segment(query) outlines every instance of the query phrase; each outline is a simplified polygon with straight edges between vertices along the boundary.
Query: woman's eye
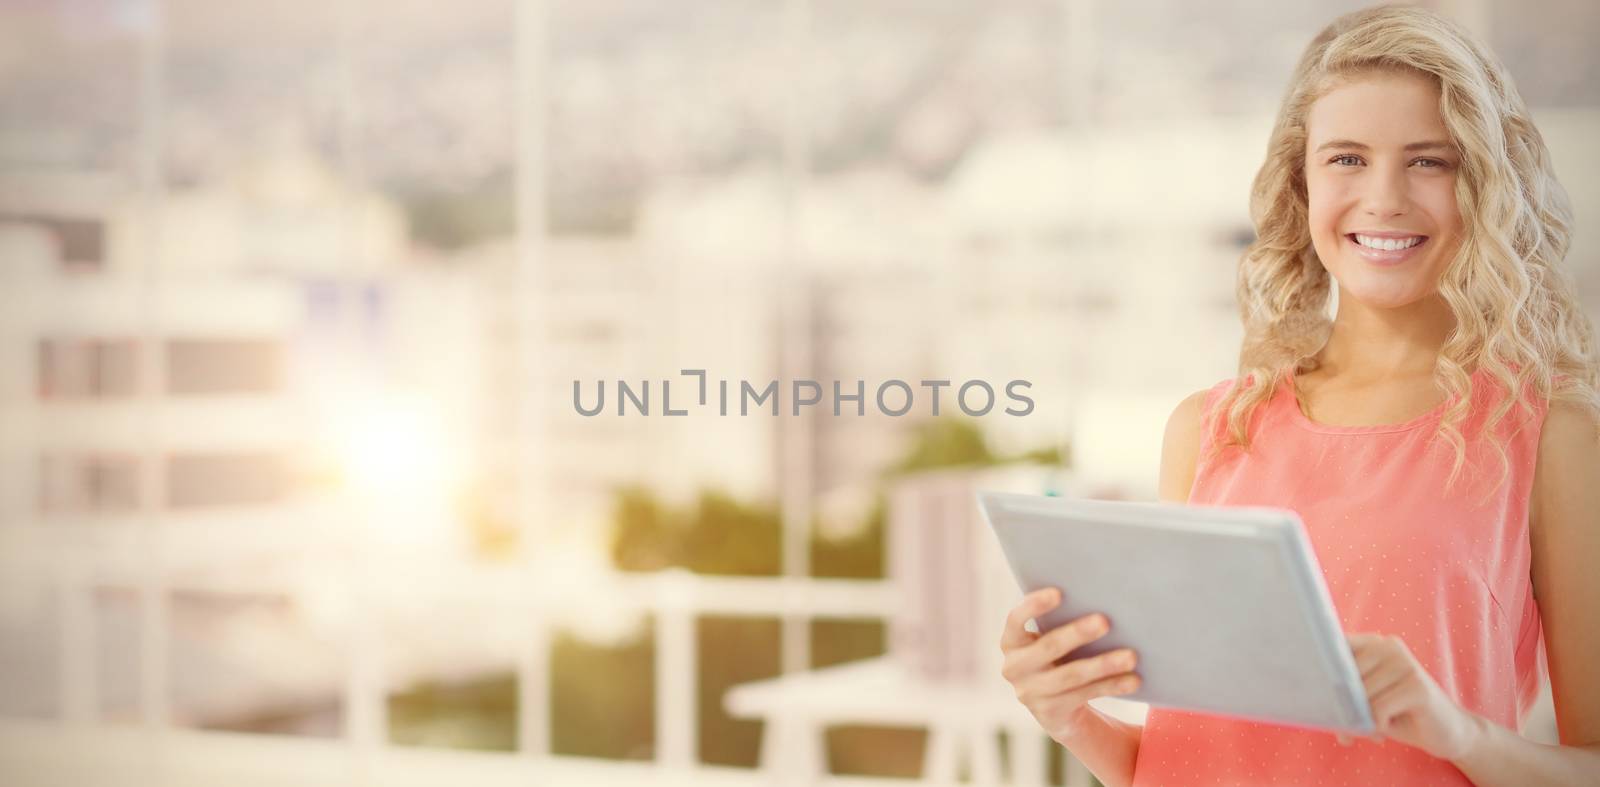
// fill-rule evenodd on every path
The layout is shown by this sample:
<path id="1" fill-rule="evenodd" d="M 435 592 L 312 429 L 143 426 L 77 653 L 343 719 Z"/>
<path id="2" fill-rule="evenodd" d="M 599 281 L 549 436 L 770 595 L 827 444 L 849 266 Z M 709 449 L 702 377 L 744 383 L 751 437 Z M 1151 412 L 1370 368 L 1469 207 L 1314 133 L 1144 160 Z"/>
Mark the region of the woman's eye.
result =
<path id="1" fill-rule="evenodd" d="M 1424 165 L 1424 168 L 1442 168 L 1448 166 L 1446 162 L 1437 159 L 1425 158 L 1414 160 L 1414 164 Z"/>
<path id="2" fill-rule="evenodd" d="M 1350 154 L 1343 154 L 1330 159 L 1330 163 L 1337 164 L 1343 166 L 1355 166 L 1360 164 L 1360 157 Z"/>

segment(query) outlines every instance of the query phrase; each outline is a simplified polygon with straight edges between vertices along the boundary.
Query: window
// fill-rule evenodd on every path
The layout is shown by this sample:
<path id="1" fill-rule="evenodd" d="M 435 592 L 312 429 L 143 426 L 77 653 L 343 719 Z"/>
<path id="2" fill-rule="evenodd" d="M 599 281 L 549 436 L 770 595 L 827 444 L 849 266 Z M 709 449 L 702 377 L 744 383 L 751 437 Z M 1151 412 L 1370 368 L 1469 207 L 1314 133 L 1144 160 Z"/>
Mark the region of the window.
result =
<path id="1" fill-rule="evenodd" d="M 54 236 L 59 244 L 61 263 L 67 270 L 98 270 L 103 266 L 105 255 L 105 233 L 104 222 L 97 219 L 69 218 L 28 214 L 0 213 L 0 222 L 37 226 Z"/>
<path id="2" fill-rule="evenodd" d="M 167 504 L 174 509 L 234 505 L 257 505 L 281 502 L 286 498 L 289 484 L 287 469 L 281 456 L 269 453 L 207 454 L 180 454 L 169 457 L 167 463 Z"/>
<path id="3" fill-rule="evenodd" d="M 137 343 L 130 339 L 74 339 L 55 338 L 40 340 L 38 344 L 38 391 L 41 399 L 99 398 L 131 396 L 137 392 Z"/>
<path id="4" fill-rule="evenodd" d="M 129 455 L 80 455 L 76 456 L 47 454 L 41 457 L 39 481 L 39 506 L 42 514 L 67 514 L 129 512 L 139 508 L 139 464 L 136 457 Z"/>
<path id="5" fill-rule="evenodd" d="M 284 382 L 284 354 L 281 342 L 268 339 L 184 339 L 167 343 L 166 374 L 168 392 L 177 395 L 201 395 L 268 393 L 282 389 Z"/>

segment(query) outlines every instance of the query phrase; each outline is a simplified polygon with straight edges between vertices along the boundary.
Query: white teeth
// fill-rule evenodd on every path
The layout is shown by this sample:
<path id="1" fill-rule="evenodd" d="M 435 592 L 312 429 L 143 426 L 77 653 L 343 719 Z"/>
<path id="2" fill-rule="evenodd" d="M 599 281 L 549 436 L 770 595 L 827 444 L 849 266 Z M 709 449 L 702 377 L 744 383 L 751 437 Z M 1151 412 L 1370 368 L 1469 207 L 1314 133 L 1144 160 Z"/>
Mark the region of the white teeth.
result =
<path id="1" fill-rule="evenodd" d="M 1423 236 L 1413 236 L 1401 239 L 1393 238 L 1380 238 L 1356 234 L 1354 237 L 1359 244 L 1372 249 L 1391 251 L 1409 248 L 1418 244 L 1423 240 Z"/>

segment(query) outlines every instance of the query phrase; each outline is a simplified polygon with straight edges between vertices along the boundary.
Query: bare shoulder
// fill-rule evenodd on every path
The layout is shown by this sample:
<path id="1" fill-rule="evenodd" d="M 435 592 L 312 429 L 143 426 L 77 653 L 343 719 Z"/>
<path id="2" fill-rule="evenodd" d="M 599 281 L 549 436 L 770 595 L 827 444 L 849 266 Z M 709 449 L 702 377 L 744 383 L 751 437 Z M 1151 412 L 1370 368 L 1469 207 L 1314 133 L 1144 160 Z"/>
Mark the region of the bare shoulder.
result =
<path id="1" fill-rule="evenodd" d="M 1541 428 L 1534 480 L 1534 505 L 1536 513 L 1548 504 L 1558 504 L 1581 498 L 1600 497 L 1600 448 L 1600 424 L 1593 413 L 1580 404 L 1567 401 L 1556 401 L 1551 403 Z"/>
<path id="2" fill-rule="evenodd" d="M 1174 502 L 1187 502 L 1192 486 L 1201 442 L 1203 406 L 1209 389 L 1202 389 L 1188 396 L 1179 402 L 1169 417 L 1164 433 L 1159 483 L 1159 495 L 1162 500 Z"/>
<path id="3" fill-rule="evenodd" d="M 1210 389 L 1201 389 L 1190 394 L 1178 403 L 1170 415 L 1164 432 L 1169 440 L 1175 436 L 1192 438 L 1197 447 L 1201 429 L 1201 421 L 1205 399 Z"/>
<path id="4" fill-rule="evenodd" d="M 1586 457 L 1600 457 L 1600 424 L 1592 412 L 1580 404 L 1569 401 L 1554 401 L 1550 405 L 1541 430 L 1539 451 L 1541 460 L 1545 458 L 1574 460 Z"/>

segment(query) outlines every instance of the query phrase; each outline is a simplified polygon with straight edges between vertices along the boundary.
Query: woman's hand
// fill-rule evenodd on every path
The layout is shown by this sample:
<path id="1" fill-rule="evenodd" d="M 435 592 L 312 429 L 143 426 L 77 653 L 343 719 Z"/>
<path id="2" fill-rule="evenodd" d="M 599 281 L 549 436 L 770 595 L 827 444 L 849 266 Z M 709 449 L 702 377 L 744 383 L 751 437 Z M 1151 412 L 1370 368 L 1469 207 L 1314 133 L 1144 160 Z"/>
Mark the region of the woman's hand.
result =
<path id="1" fill-rule="evenodd" d="M 1361 674 L 1379 739 L 1390 738 L 1421 749 L 1440 759 L 1454 760 L 1464 756 L 1472 745 L 1476 726 L 1474 718 L 1443 691 L 1398 636 L 1354 632 L 1348 639 L 1357 667 Z"/>
<path id="2" fill-rule="evenodd" d="M 1061 601 L 1060 590 L 1047 588 L 1029 594 L 1009 613 L 1000 643 L 1004 658 L 1001 674 L 1013 687 L 1017 696 L 1051 738 L 1062 744 L 1082 728 L 1088 699 L 1127 693 L 1139 687 L 1139 676 L 1131 671 L 1136 663 L 1136 654 L 1130 649 L 1117 649 L 1091 657 L 1057 662 L 1063 657 L 1085 644 L 1101 637 L 1109 630 L 1109 622 L 1099 613 L 1084 616 L 1041 635 L 1027 631 L 1024 626 L 1027 620 L 1053 610 Z"/>

